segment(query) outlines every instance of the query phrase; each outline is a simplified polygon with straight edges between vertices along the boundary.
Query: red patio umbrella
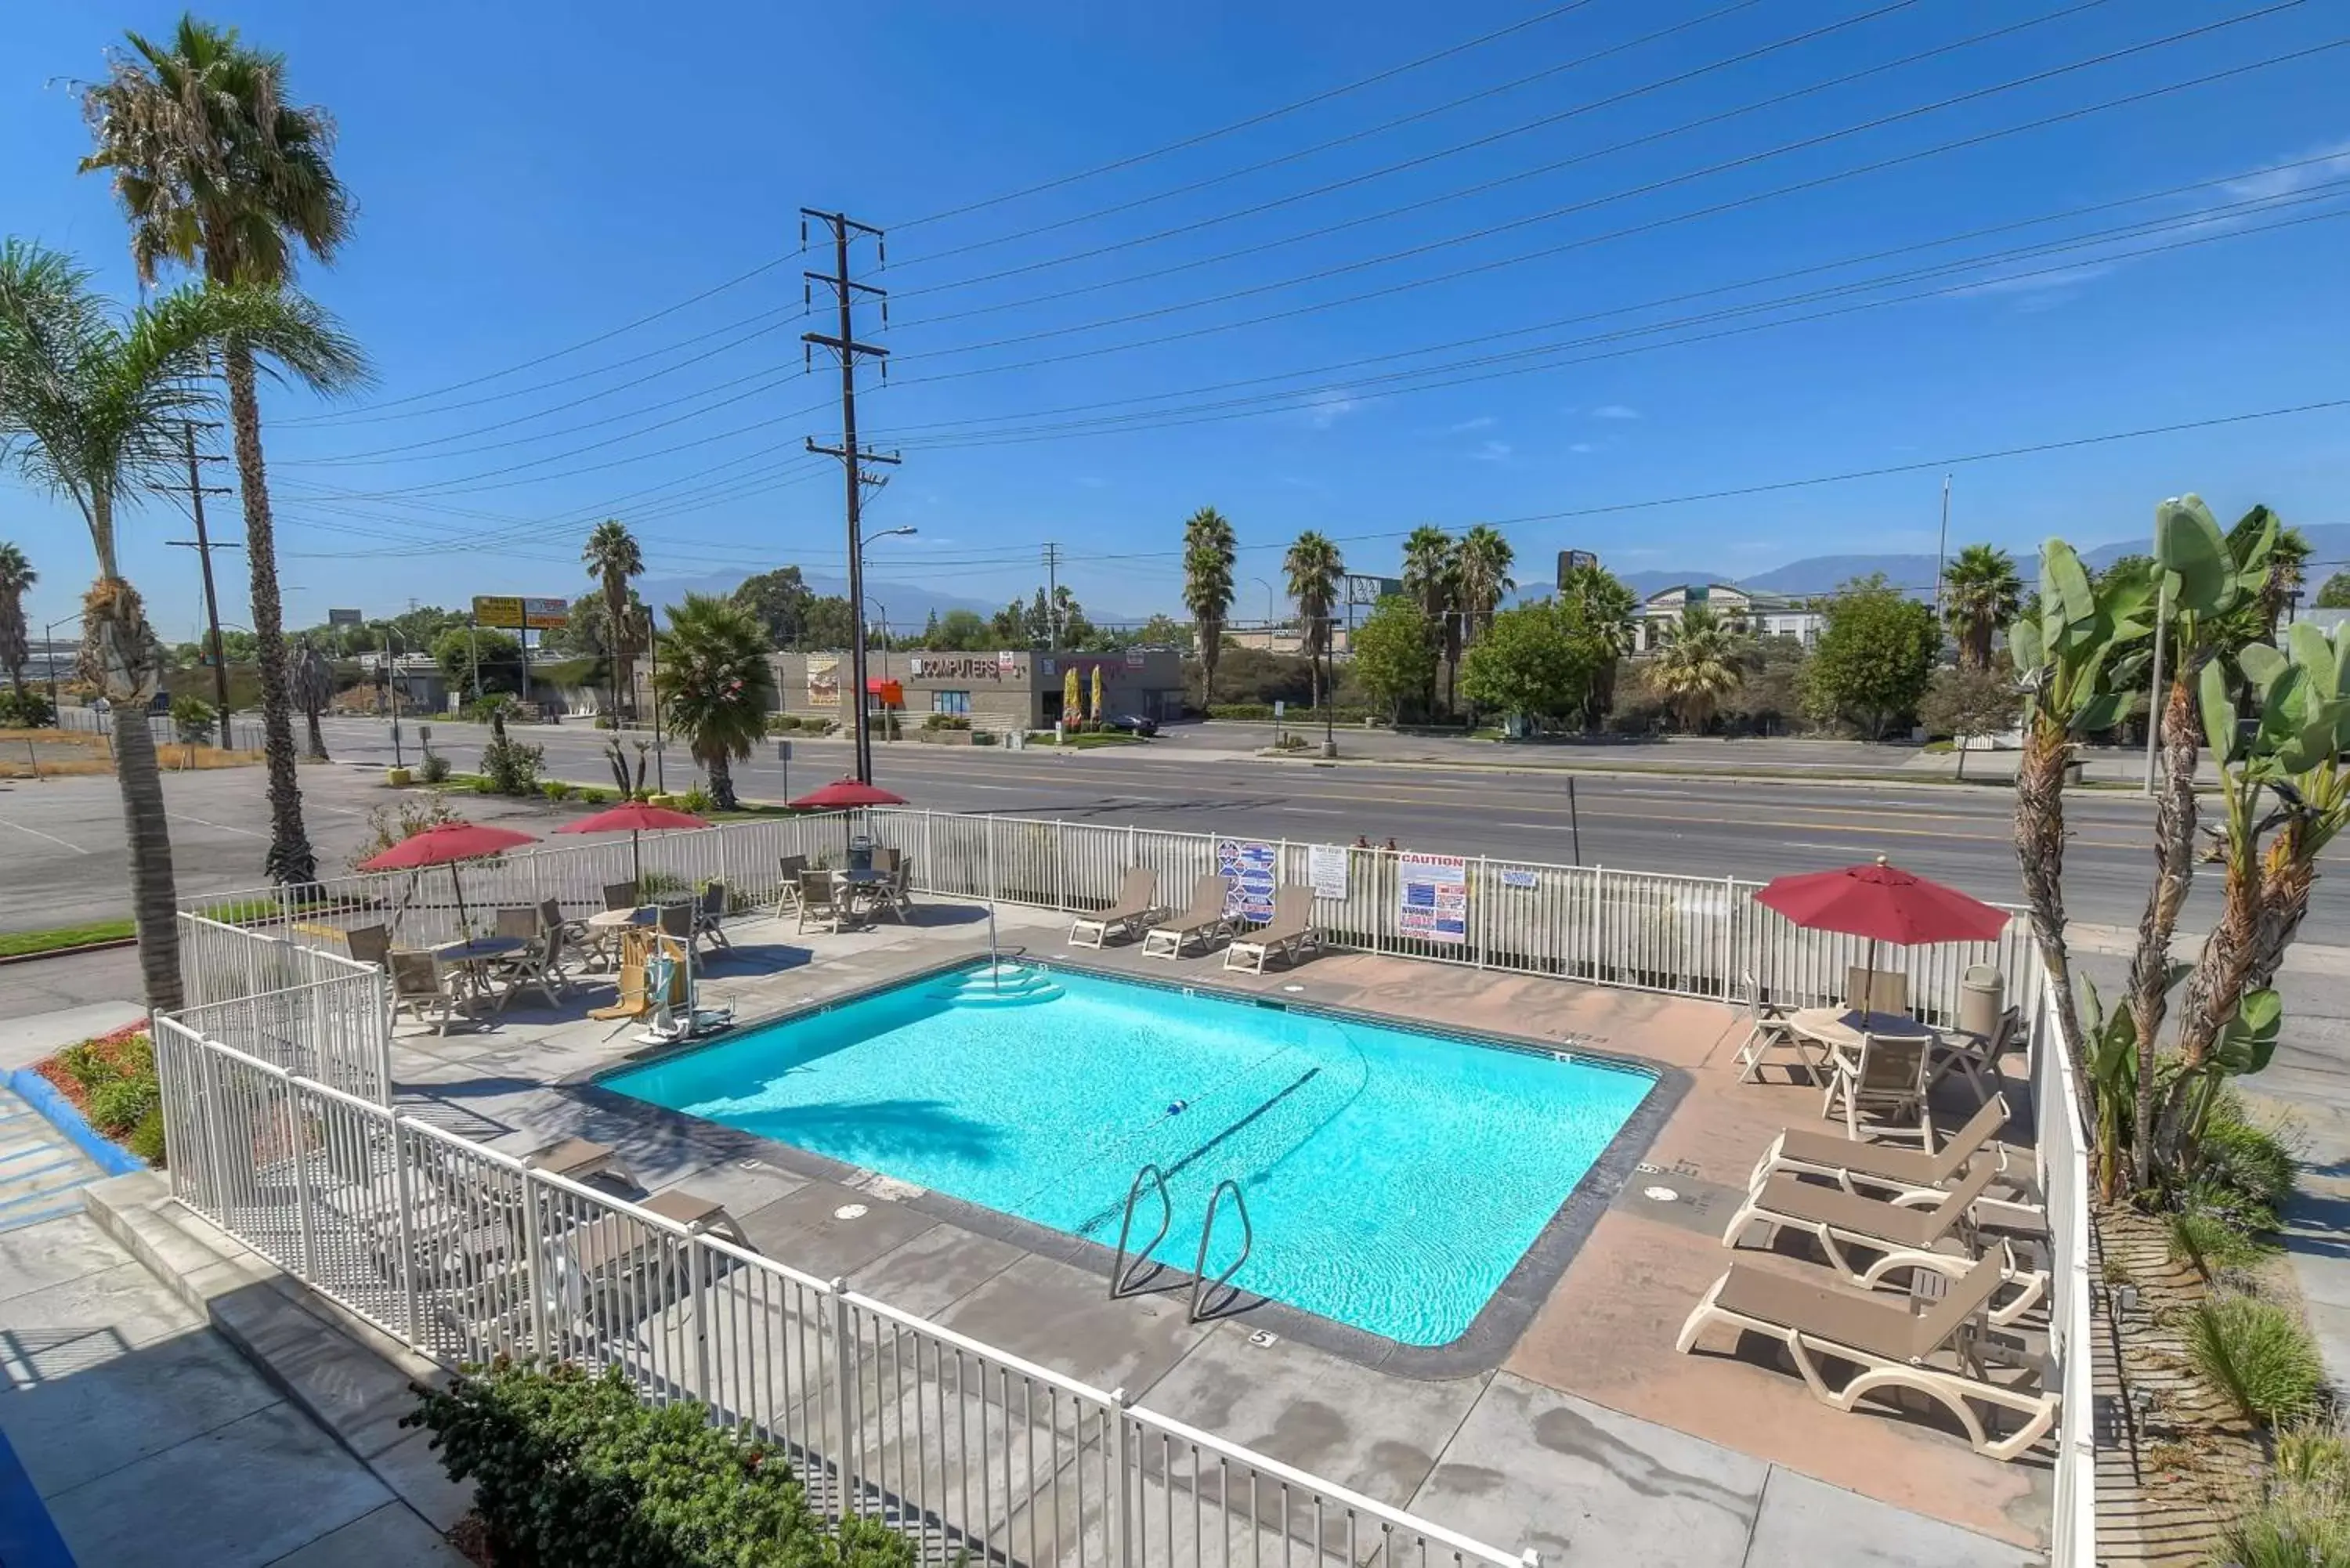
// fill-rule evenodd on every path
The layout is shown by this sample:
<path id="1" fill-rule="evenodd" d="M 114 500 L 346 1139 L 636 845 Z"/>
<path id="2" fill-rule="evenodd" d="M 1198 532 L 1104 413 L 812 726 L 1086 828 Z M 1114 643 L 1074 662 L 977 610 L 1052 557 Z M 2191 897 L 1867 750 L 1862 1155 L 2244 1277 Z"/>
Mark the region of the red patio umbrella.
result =
<path id="1" fill-rule="evenodd" d="M 909 804 L 904 798 L 877 786 L 845 777 L 787 803 L 795 809 L 839 809 L 879 805 L 901 805 Z"/>
<path id="2" fill-rule="evenodd" d="M 450 867 L 462 929 L 467 919 L 457 867 L 463 860 L 486 857 L 537 840 L 534 836 L 504 828 L 458 821 L 423 829 L 374 857 L 357 867 L 362 871 L 413 870 L 444 864 Z"/>
<path id="3" fill-rule="evenodd" d="M 631 833 L 632 858 L 632 879 L 641 883 L 640 836 L 643 831 L 697 829 L 711 826 L 710 822 L 690 814 L 641 802 L 631 802 L 559 826 L 553 830 L 566 835 L 628 831 Z"/>
<path id="4" fill-rule="evenodd" d="M 1894 867 L 1882 855 L 1871 863 L 1776 878 L 1755 896 L 1757 902 L 1783 915 L 1797 926 L 1867 937 L 1871 941 L 1868 966 L 1873 972 L 1879 941 L 1904 945 L 1994 940 L 2007 926 L 2008 914 L 1967 894 Z"/>

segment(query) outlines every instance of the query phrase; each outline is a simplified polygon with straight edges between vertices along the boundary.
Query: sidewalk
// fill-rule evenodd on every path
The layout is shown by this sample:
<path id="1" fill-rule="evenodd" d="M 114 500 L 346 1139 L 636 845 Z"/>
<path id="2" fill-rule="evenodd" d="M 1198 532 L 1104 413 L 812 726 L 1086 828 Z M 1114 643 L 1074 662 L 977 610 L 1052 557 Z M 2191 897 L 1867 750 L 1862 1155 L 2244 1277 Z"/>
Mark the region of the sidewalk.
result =
<path id="1" fill-rule="evenodd" d="M 258 1375 L 234 1349 L 83 1213 L 0 1234 L 0 1427 L 64 1542 L 83 1568 L 463 1568 L 463 1559 L 418 1514 Z"/>

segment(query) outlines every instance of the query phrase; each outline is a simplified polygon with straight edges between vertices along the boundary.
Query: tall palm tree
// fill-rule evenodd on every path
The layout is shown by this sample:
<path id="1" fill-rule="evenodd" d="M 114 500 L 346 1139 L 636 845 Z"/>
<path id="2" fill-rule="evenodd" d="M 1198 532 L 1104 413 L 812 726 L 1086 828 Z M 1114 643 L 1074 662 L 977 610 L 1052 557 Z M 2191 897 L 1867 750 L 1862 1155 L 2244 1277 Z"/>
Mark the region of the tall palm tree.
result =
<path id="1" fill-rule="evenodd" d="M 1671 641 L 1656 656 L 1650 667 L 1653 688 L 1673 708 L 1687 731 L 1702 732 L 1722 698 L 1742 684 L 1744 675 L 1742 641 L 1706 606 L 1685 607 Z"/>
<path id="2" fill-rule="evenodd" d="M 25 594 L 38 581 L 37 574 L 21 549 L 12 542 L 0 542 L 0 666 L 8 670 L 15 691 L 20 693 L 24 691 L 24 670 L 30 656 L 28 628 L 24 605 Z"/>
<path id="3" fill-rule="evenodd" d="M 172 479 L 182 421 L 214 407 L 203 383 L 212 351 L 225 329 L 258 330 L 267 311 L 287 308 L 272 294 L 241 300 L 225 289 L 187 286 L 118 321 L 89 285 L 89 272 L 59 253 L 12 239 L 0 248 L 0 452 L 33 487 L 69 498 L 85 520 L 96 556 L 96 579 L 84 598 L 82 670 L 123 713 L 143 718 L 116 727 L 116 774 L 124 806 L 134 915 L 146 1000 L 151 1008 L 169 1010 L 182 1005 L 172 861 L 155 748 L 143 715 L 160 687 L 166 660 L 137 592 L 120 574 L 117 514 L 146 490 Z"/>
<path id="4" fill-rule="evenodd" d="M 583 564 L 598 582 L 603 601 L 611 681 L 613 719 L 616 726 L 621 717 L 621 692 L 634 691 L 630 678 L 634 649 L 629 634 L 629 579 L 642 574 L 645 568 L 641 549 L 626 525 L 614 518 L 599 524 L 591 533 L 583 550 Z"/>
<path id="5" fill-rule="evenodd" d="M 1321 660 L 1312 665 L 1315 708 L 1321 708 L 1332 685 L 1329 676 L 1334 613 L 1345 569 L 1337 545 L 1317 531 L 1302 532 L 1287 551 L 1284 565 L 1287 588 L 1302 619 L 1304 647 L 1309 660 Z"/>
<path id="6" fill-rule="evenodd" d="M 1236 558 L 1236 537 L 1230 523 L 1211 506 L 1200 509 L 1186 522 L 1183 537 L 1184 602 L 1193 619 L 1202 670 L 1201 706 L 1211 701 L 1215 669 L 1220 657 L 1222 633 L 1233 596 L 1233 570 Z"/>
<path id="7" fill-rule="evenodd" d="M 1980 543 L 1962 549 L 1945 571 L 1943 591 L 1944 618 L 1958 639 L 1960 664 L 1979 670 L 1990 668 L 1994 631 L 2015 619 L 2022 605 L 2023 585 L 2010 554 Z"/>
<path id="8" fill-rule="evenodd" d="M 197 268 L 214 284 L 276 290 L 291 283 L 297 251 L 328 262 L 348 234 L 352 205 L 329 161 L 336 130 L 326 111 L 289 101 L 284 57 L 242 45 L 236 34 L 184 15 L 167 47 L 129 32 L 130 52 L 112 57 L 109 79 L 86 88 L 82 104 L 97 149 L 81 162 L 84 171 L 106 170 L 130 227 L 131 253 L 142 282 L 152 283 L 162 262 Z M 272 815 L 268 871 L 276 879 L 299 885 L 316 880 L 316 859 L 301 815 L 271 507 L 262 447 L 256 383 L 265 348 L 234 331 L 218 345 L 229 400 L 244 524 Z M 321 392 L 359 385 L 366 371 L 354 346 L 337 335 L 336 353 L 296 362 L 277 357 L 280 369 Z"/>
<path id="9" fill-rule="evenodd" d="M 1480 524 L 1468 528 L 1461 540 L 1456 556 L 1460 597 L 1467 635 L 1471 639 L 1490 624 L 1503 598 L 1517 586 L 1510 574 L 1514 562 L 1514 551 L 1505 536 L 1491 526 Z"/>
<path id="10" fill-rule="evenodd" d="M 2304 584 L 2306 564 L 2313 553 L 2312 545 L 2298 529 L 2280 526 L 2273 544 L 2268 574 L 2256 600 L 2269 639 L 2272 641 L 2287 606 L 2297 602 Z"/>
<path id="11" fill-rule="evenodd" d="M 1421 524 L 1408 535 L 1403 546 L 1403 581 L 1405 593 L 1419 604 L 1437 646 L 1450 665 L 1458 662 L 1460 638 L 1456 614 L 1461 600 L 1457 542 L 1440 527 Z M 1429 709 L 1433 710 L 1435 670 L 1431 664 L 1424 700 Z"/>
<path id="12" fill-rule="evenodd" d="M 727 597 L 688 593 L 682 606 L 670 608 L 668 628 L 660 641 L 657 682 L 667 722 L 707 773 L 712 801 L 720 810 L 737 807 L 730 763 L 748 758 L 764 736 L 775 693 L 765 628 L 756 617 Z"/>
<path id="13" fill-rule="evenodd" d="M 1586 691 L 1584 722 L 1586 729 L 1594 729 L 1612 708 L 1620 662 L 1630 652 L 1635 639 L 1634 616 L 1638 599 L 1627 586 L 1595 561 L 1572 566 L 1560 587 L 1560 606 L 1607 649 L 1607 657 L 1595 671 Z"/>

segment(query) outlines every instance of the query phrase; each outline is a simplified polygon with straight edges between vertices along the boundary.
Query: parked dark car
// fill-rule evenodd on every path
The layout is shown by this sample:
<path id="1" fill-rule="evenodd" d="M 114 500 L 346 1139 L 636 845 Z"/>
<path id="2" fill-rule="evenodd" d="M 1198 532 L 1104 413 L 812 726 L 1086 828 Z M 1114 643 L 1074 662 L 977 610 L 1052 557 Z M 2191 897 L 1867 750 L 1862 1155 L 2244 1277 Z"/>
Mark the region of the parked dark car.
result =
<path id="1" fill-rule="evenodd" d="M 1156 720 L 1131 714 L 1116 714 L 1102 721 L 1105 729 L 1124 732 L 1145 737 L 1156 736 L 1159 726 Z"/>

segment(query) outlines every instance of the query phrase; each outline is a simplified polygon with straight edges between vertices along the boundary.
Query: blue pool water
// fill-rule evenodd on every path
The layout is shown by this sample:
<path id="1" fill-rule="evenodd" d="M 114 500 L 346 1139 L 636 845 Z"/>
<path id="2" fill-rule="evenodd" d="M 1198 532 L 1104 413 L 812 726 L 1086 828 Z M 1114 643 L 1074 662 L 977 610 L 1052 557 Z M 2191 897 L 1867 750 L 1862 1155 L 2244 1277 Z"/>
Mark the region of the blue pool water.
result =
<path id="1" fill-rule="evenodd" d="M 1255 1233 L 1254 1251 L 1233 1282 L 1251 1292 L 1413 1345 L 1442 1345 L 1461 1335 L 1656 1081 L 1642 1072 L 1084 974 L 1006 968 L 1001 994 L 983 966 L 903 986 L 602 1079 L 615 1092 L 753 1132 L 1114 1247 L 1129 1184 L 1145 1160 L 1167 1171 L 1177 1215 L 1156 1259 L 1189 1270 L 1211 1193 L 1227 1177 L 1242 1184 Z M 1229 1199 L 1214 1232 L 1211 1273 L 1239 1251 Z M 1157 1205 L 1146 1198 L 1136 1218 L 1137 1246 L 1157 1227 Z"/>

